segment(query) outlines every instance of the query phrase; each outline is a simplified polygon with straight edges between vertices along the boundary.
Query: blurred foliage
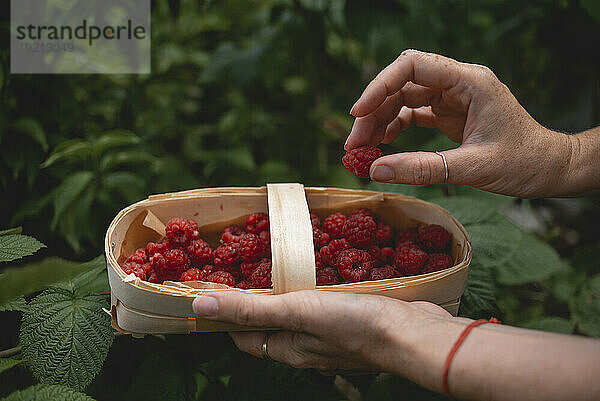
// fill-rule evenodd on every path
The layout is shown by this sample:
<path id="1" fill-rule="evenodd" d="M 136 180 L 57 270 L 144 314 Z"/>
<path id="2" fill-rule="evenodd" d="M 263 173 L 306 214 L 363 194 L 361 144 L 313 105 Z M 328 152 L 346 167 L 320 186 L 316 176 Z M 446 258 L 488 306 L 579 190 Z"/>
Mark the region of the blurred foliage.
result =
<path id="1" fill-rule="evenodd" d="M 1 270 L 2 299 L 0 308 L 3 327 L 16 327 L 0 334 L 0 350 L 15 346 L 21 312 L 31 316 L 28 304 L 41 302 L 48 293 L 36 293 L 52 284 L 51 296 L 72 297 L 74 306 L 108 289 L 102 257 L 83 265 L 60 258 L 89 260 L 102 252 L 105 229 L 120 209 L 151 194 L 200 187 L 236 185 L 263 185 L 267 182 L 298 181 L 308 185 L 360 188 L 400 192 L 436 202 L 449 209 L 470 231 L 475 251 L 468 287 L 461 305 L 461 314 L 472 317 L 497 316 L 507 323 L 536 329 L 600 336 L 600 233 L 597 225 L 600 203 L 598 196 L 575 200 L 517 200 L 457 186 L 412 187 L 365 184 L 341 167 L 342 144 L 353 122 L 347 111 L 369 80 L 405 48 L 418 48 L 489 66 L 539 122 L 555 129 L 572 132 L 600 124 L 600 5 L 594 0 L 434 0 L 425 2 L 414 0 L 258 0 L 254 1 L 152 0 L 152 75 L 15 75 L 9 73 L 8 2 L 0 4 L 0 173 L 0 231 L 19 224 L 49 247 L 28 261 Z M 303 398 L 340 399 L 339 384 L 314 372 L 264 363 L 237 351 L 224 334 L 196 334 L 187 336 L 148 337 L 142 341 L 120 336 L 114 342 L 102 369 L 85 391 L 98 399 L 281 399 L 291 394 Z M 365 399 L 397 399 L 400 393 L 411 399 L 431 399 L 436 396 L 401 378 L 384 376 L 348 379 Z M 432 130 L 411 128 L 390 145 L 382 146 L 384 153 L 421 149 L 442 149 L 456 146 Z M 0 360 L 7 370 L 0 375 L 0 397 L 35 383 L 39 366 L 21 364 L 18 351 L 13 361 Z M 18 231 L 0 232 L 1 256 L 10 244 L 14 257 L 30 255 L 42 245 Z M 46 394 L 72 391 L 57 385 L 37 385 L 10 396 L 18 400 L 39 389 Z M 101 367 L 95 359 L 78 388 L 85 386 Z M 65 375 L 51 383 L 73 383 L 73 376 Z M 97 344 L 100 363 L 108 344 Z M 102 302 L 93 302 L 93 314 L 101 312 Z M 151 382 L 158 390 L 147 392 Z M 259 392 L 272 385 L 273 392 Z"/>

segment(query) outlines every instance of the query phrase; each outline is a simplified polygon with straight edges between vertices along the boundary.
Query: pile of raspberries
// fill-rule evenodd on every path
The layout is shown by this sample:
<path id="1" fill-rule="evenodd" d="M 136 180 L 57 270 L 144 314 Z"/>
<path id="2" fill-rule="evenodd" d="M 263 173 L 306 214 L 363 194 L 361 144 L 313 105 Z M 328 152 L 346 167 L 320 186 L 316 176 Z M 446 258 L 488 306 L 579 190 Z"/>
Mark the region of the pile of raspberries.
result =
<path id="1" fill-rule="evenodd" d="M 317 215 L 311 213 L 315 254 L 317 285 L 329 285 L 370 280 L 377 280 L 430 273 L 453 266 L 453 260 L 448 251 L 452 234 L 439 225 L 429 225 L 408 228 L 395 232 L 390 225 L 378 220 L 372 210 L 359 208 L 346 215 L 338 212 L 327 216 L 322 223 Z M 252 213 L 246 219 L 244 227 L 230 225 L 222 231 L 219 245 L 213 249 L 200 235 L 197 222 L 181 218 L 174 218 L 166 225 L 166 237 L 158 242 L 149 242 L 145 248 L 141 248 L 127 258 L 120 268 L 127 274 L 133 274 L 141 279 L 154 283 L 166 281 L 199 281 L 219 283 L 244 289 L 272 287 L 269 228 L 269 217 L 263 213 Z"/>

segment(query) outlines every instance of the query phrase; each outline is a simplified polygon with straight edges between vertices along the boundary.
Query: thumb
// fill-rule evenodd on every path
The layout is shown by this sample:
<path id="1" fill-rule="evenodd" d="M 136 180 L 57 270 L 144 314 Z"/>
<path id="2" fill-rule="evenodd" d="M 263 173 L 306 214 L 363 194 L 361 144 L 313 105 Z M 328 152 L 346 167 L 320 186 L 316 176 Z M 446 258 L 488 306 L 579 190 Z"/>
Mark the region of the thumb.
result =
<path id="1" fill-rule="evenodd" d="M 477 177 L 481 175 L 483 165 L 478 151 L 471 146 L 442 151 L 442 155 L 431 152 L 410 152 L 394 154 L 377 158 L 370 168 L 370 176 L 375 181 L 391 183 L 421 185 L 444 183 L 471 185 L 478 181 Z M 448 174 L 446 181 L 446 168 L 444 162 L 445 157 Z"/>

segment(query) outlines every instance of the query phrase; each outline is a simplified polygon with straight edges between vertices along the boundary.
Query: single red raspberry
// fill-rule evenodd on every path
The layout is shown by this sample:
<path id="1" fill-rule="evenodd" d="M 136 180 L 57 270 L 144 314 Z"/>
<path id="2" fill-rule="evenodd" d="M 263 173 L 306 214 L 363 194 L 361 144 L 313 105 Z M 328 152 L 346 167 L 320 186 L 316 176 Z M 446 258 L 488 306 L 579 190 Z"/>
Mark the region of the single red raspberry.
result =
<path id="1" fill-rule="evenodd" d="M 316 269 L 317 271 L 321 269 L 323 266 L 323 265 L 320 253 L 320 252 L 316 250 L 314 251 L 315 257 L 315 263 Z"/>
<path id="2" fill-rule="evenodd" d="M 253 213 L 248 216 L 246 220 L 245 226 L 245 230 L 247 233 L 258 234 L 262 231 L 269 230 L 269 223 L 268 216 L 264 213 Z"/>
<path id="3" fill-rule="evenodd" d="M 224 271 L 216 271 L 212 273 L 206 278 L 206 282 L 211 282 L 223 284 L 233 287 L 235 286 L 235 279 L 231 273 Z"/>
<path id="4" fill-rule="evenodd" d="M 316 272 L 316 285 L 333 285 L 341 283 L 341 279 L 336 269 L 332 267 L 326 267 L 321 269 Z"/>
<path id="5" fill-rule="evenodd" d="M 365 250 L 370 254 L 372 258 L 374 267 L 378 267 L 382 265 L 383 263 L 382 257 L 381 250 L 378 246 L 374 245 Z"/>
<path id="6" fill-rule="evenodd" d="M 244 233 L 243 229 L 242 228 L 238 226 L 233 225 L 225 228 L 223 231 L 220 239 L 221 243 L 232 242 L 240 242 L 241 238 Z"/>
<path id="7" fill-rule="evenodd" d="M 137 250 L 136 251 L 136 252 L 132 254 L 127 258 L 125 262 L 130 262 L 138 264 L 143 264 L 149 261 L 148 256 L 145 248 L 141 248 Z"/>
<path id="8" fill-rule="evenodd" d="M 344 236 L 351 245 L 361 248 L 366 248 L 372 245 L 376 242 L 376 233 L 377 229 L 375 221 L 371 217 L 363 215 L 358 215 L 347 219 L 344 225 L 343 230 Z"/>
<path id="9" fill-rule="evenodd" d="M 384 247 L 382 248 L 381 249 L 381 253 L 382 263 L 386 264 L 390 264 L 394 262 L 394 258 L 395 252 L 394 248 L 390 247 Z"/>
<path id="10" fill-rule="evenodd" d="M 199 234 L 197 222 L 181 218 L 172 218 L 167 224 L 165 231 L 167 237 L 174 246 L 185 246 L 190 241 L 199 238 L 200 234 Z"/>
<path id="11" fill-rule="evenodd" d="M 265 261 L 269 261 L 268 260 L 267 258 L 263 258 L 263 259 L 259 261 L 249 262 L 242 262 L 240 265 L 240 270 L 242 274 L 246 279 L 250 279 L 251 276 L 254 271 L 259 266 L 261 262 Z"/>
<path id="12" fill-rule="evenodd" d="M 434 225 L 429 225 L 419 228 L 416 235 L 418 243 L 425 249 L 429 251 L 440 251 L 445 249 L 452 235 L 445 229 L 442 226 L 433 224 Z"/>
<path id="13" fill-rule="evenodd" d="M 236 282 L 240 280 L 241 275 L 240 266 L 239 264 L 233 264 L 235 265 L 225 266 L 219 267 L 218 270 L 226 271 L 227 272 L 231 274 L 234 278 Z"/>
<path id="14" fill-rule="evenodd" d="M 382 266 L 384 267 L 375 268 L 370 271 L 370 280 L 379 280 L 399 277 L 400 273 L 394 266 L 388 265 Z"/>
<path id="15" fill-rule="evenodd" d="M 431 253 L 428 258 L 423 267 L 421 274 L 424 274 L 434 272 L 445 269 L 449 267 L 452 267 L 454 263 L 452 258 L 449 254 L 445 253 Z"/>
<path id="16" fill-rule="evenodd" d="M 414 228 L 408 228 L 398 232 L 396 236 L 396 243 L 395 245 L 397 249 L 399 247 L 397 246 L 401 243 L 409 241 L 414 242 L 416 241 L 416 229 Z"/>
<path id="17" fill-rule="evenodd" d="M 265 260 L 267 261 L 262 261 L 259 265 L 254 271 L 251 276 L 251 282 L 254 288 L 268 288 L 272 287 L 271 274 L 272 266 L 270 260 Z"/>
<path id="18" fill-rule="evenodd" d="M 376 159 L 382 156 L 382 151 L 376 147 L 368 146 L 361 146 L 363 147 L 356 148 L 349 151 L 343 156 L 342 161 L 346 169 L 361 178 L 369 178 L 370 174 L 369 173 L 371 165 Z"/>
<path id="19" fill-rule="evenodd" d="M 418 274 L 421 270 L 423 265 L 428 257 L 427 253 L 420 249 L 411 247 L 404 247 L 397 250 L 395 257 L 395 265 L 399 272 L 403 275 L 414 275 Z"/>
<path id="20" fill-rule="evenodd" d="M 178 248 L 168 250 L 163 254 L 157 252 L 150 260 L 152 268 L 156 272 L 160 279 L 174 281 L 178 280 L 183 272 L 189 268 L 190 262 L 188 255 L 182 250 Z"/>
<path id="21" fill-rule="evenodd" d="M 156 273 L 156 272 L 153 271 L 147 279 L 148 282 L 153 283 L 162 284 L 162 280 L 160 279 Z"/>
<path id="22" fill-rule="evenodd" d="M 263 243 L 260 239 L 257 234 L 245 234 L 242 238 L 240 243 L 239 252 L 240 258 L 242 261 L 249 262 L 258 260 L 263 257 L 265 253 Z"/>
<path id="23" fill-rule="evenodd" d="M 259 237 L 263 244 L 263 246 L 265 250 L 266 256 L 267 254 L 270 258 L 271 252 L 270 233 L 267 229 L 266 231 L 262 231 L 259 233 Z"/>
<path id="24" fill-rule="evenodd" d="M 165 237 L 158 242 L 157 243 L 153 242 L 149 242 L 146 247 L 147 254 L 149 258 L 153 256 L 156 253 L 163 253 L 172 248 L 172 245 L 168 238 Z"/>
<path id="25" fill-rule="evenodd" d="M 207 281 L 207 277 L 214 272 L 218 270 L 217 269 L 214 265 L 205 265 L 202 269 L 200 273 L 200 281 Z"/>
<path id="26" fill-rule="evenodd" d="M 338 212 L 330 215 L 326 217 L 323 223 L 323 231 L 329 234 L 332 239 L 340 238 L 343 237 L 343 227 L 347 217 L 343 214 Z"/>
<path id="27" fill-rule="evenodd" d="M 348 282 L 355 282 L 364 280 L 368 278 L 370 270 L 373 268 L 373 263 L 371 255 L 366 251 L 357 249 L 350 248 L 340 252 L 336 259 L 336 266 L 341 277 Z"/>
<path id="28" fill-rule="evenodd" d="M 312 213 L 310 213 L 311 224 L 313 228 L 317 228 L 320 229 L 321 227 L 321 223 L 319 218 L 316 214 Z"/>
<path id="29" fill-rule="evenodd" d="M 317 228 L 313 228 L 313 238 L 314 248 L 318 250 L 329 243 L 330 238 L 329 234 L 326 233 Z"/>
<path id="30" fill-rule="evenodd" d="M 371 209 L 365 208 L 358 208 L 354 210 L 348 215 L 348 219 L 359 215 L 372 217 L 371 218 L 376 221 L 377 221 L 376 215 L 375 214 Z"/>
<path id="31" fill-rule="evenodd" d="M 228 242 L 220 245 L 215 249 L 214 254 L 214 261 L 215 265 L 219 267 L 232 265 L 238 262 L 240 257 L 239 253 L 240 247 L 240 243 L 234 242 Z"/>
<path id="32" fill-rule="evenodd" d="M 350 247 L 349 242 L 344 238 L 340 238 L 342 239 L 337 239 L 331 240 L 329 244 L 325 247 L 321 248 L 319 252 L 321 257 L 322 263 L 326 265 L 332 265 L 335 263 L 335 259 L 339 253 L 341 251 Z"/>
<path id="33" fill-rule="evenodd" d="M 146 280 L 146 273 L 141 265 L 134 262 L 125 262 L 121 267 L 125 274 L 129 275 L 130 274 L 134 274 L 134 275 L 142 280 Z"/>
<path id="34" fill-rule="evenodd" d="M 408 248 L 412 248 L 421 249 L 421 248 L 419 245 L 412 241 L 404 241 L 406 242 L 401 242 L 397 244 L 396 251 L 397 251 L 400 249 L 408 247 Z"/>
<path id="35" fill-rule="evenodd" d="M 191 268 L 182 273 L 182 274 L 179 281 L 183 282 L 188 281 L 202 281 L 202 273 L 200 269 L 196 268 Z"/>
<path id="36" fill-rule="evenodd" d="M 376 233 L 377 243 L 380 247 L 384 247 L 392 245 L 393 234 L 393 230 L 391 226 L 386 224 L 382 222 L 377 222 L 377 231 Z"/>
<path id="37" fill-rule="evenodd" d="M 198 239 L 190 241 L 190 242 L 186 249 L 192 263 L 197 267 L 201 267 L 213 261 L 213 251 L 208 243 L 202 239 Z"/>
<path id="38" fill-rule="evenodd" d="M 244 289 L 249 289 L 254 288 L 251 282 L 247 280 L 242 280 L 237 284 L 237 288 Z"/>

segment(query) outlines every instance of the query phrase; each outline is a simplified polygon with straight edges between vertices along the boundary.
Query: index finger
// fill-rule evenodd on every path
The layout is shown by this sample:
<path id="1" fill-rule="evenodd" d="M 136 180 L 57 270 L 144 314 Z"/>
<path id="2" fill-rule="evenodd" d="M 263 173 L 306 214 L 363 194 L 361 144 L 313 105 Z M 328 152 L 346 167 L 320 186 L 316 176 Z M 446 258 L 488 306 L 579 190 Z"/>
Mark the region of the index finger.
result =
<path id="1" fill-rule="evenodd" d="M 350 114 L 356 117 L 363 117 L 374 111 L 390 96 L 401 90 L 408 81 L 434 89 L 445 89 L 455 86 L 461 76 L 460 63 L 453 59 L 431 53 L 422 52 L 415 50 L 404 50 L 397 59 L 381 71 L 368 85 L 360 97 L 351 109 Z"/>

